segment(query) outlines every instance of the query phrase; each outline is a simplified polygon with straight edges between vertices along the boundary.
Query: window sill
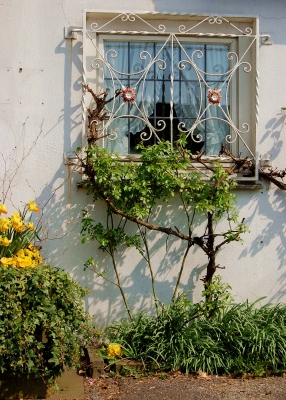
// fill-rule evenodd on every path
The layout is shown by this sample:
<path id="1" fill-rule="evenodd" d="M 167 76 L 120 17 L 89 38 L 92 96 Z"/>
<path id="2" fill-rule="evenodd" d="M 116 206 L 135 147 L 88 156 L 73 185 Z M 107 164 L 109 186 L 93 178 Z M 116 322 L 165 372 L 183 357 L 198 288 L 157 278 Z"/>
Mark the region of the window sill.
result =
<path id="1" fill-rule="evenodd" d="M 237 185 L 235 189 L 233 190 L 261 190 L 265 188 L 261 182 L 254 181 L 256 182 L 237 182 Z M 87 181 L 83 180 L 81 182 L 77 182 L 77 188 L 80 189 L 86 189 L 87 187 Z"/>
<path id="2" fill-rule="evenodd" d="M 208 156 L 203 156 L 202 160 L 204 164 L 200 163 L 201 162 L 192 161 L 192 166 L 189 167 L 188 170 L 196 170 L 202 174 L 202 179 L 207 180 L 211 177 L 211 171 L 206 167 L 211 167 L 211 162 L 215 162 L 214 161 L 222 163 L 225 169 L 231 168 L 234 164 L 232 159 L 230 157 Z M 237 185 L 236 190 L 258 190 L 263 189 L 263 184 L 257 181 L 257 176 L 247 175 L 247 170 L 240 173 L 234 173 L 231 177 L 237 181 Z M 141 163 L 141 157 L 139 154 L 129 155 L 120 155 L 120 162 L 132 162 Z M 69 156 L 65 155 L 64 160 L 65 165 L 71 165 L 75 167 L 79 165 L 77 157 L 74 153 L 70 153 Z M 78 189 L 86 186 L 85 179 L 83 175 L 82 182 L 77 183 Z"/>

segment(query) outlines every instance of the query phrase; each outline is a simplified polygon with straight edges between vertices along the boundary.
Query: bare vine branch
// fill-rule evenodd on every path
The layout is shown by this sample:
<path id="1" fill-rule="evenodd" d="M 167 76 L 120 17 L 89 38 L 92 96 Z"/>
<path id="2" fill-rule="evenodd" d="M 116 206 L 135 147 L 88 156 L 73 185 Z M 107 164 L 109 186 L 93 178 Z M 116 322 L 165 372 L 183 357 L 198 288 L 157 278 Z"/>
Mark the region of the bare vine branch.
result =
<path id="1" fill-rule="evenodd" d="M 96 105 L 92 108 L 86 108 L 89 114 L 88 119 L 89 125 L 88 123 L 89 134 L 87 137 L 88 143 L 91 144 L 95 143 L 98 140 L 111 135 L 115 133 L 115 131 L 109 133 L 104 135 L 99 136 L 98 129 L 97 127 L 99 123 L 104 121 L 108 119 L 108 115 L 111 111 L 106 108 L 106 105 L 117 97 L 121 94 L 121 89 L 116 89 L 114 96 L 106 100 L 107 97 L 111 89 L 107 88 L 103 93 L 95 94 L 93 90 L 87 85 L 83 85 L 84 89 L 91 94 Z"/>
<path id="2" fill-rule="evenodd" d="M 274 184 L 280 189 L 282 190 L 286 190 L 286 183 L 283 182 L 283 178 L 285 177 L 286 173 L 286 168 L 283 170 L 279 170 L 275 169 L 273 170 L 272 168 L 267 171 L 263 169 L 260 169 L 259 172 L 259 176 L 267 179 Z"/>
<path id="3" fill-rule="evenodd" d="M 23 124 L 22 134 L 18 142 L 7 157 L 4 157 L 3 153 L 1 153 L 1 157 L 3 161 L 4 165 L 4 172 L 0 180 L 1 182 L 2 202 L 5 203 L 9 195 L 11 198 L 11 191 L 13 187 L 13 183 L 17 175 L 25 160 L 28 158 L 35 147 L 43 131 L 43 126 L 44 120 L 42 121 L 39 132 L 28 149 L 25 149 L 25 134 L 26 124 L 28 116 Z M 22 157 L 18 163 L 13 157 L 13 153 L 15 153 L 20 143 L 24 143 L 23 146 L 23 150 Z M 8 161 L 10 164 L 8 167 Z"/>

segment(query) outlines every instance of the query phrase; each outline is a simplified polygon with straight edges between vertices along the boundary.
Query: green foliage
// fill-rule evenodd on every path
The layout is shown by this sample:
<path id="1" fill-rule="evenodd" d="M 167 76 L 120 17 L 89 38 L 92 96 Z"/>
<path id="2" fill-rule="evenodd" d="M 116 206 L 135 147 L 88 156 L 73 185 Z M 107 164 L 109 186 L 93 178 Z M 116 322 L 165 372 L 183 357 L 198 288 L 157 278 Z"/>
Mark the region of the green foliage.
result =
<path id="1" fill-rule="evenodd" d="M 255 304 L 244 303 L 225 307 L 215 314 L 215 318 L 211 318 L 204 312 L 205 308 L 200 305 L 192 305 L 185 299 L 181 297 L 167 307 L 163 307 L 159 317 L 148 316 L 144 313 L 140 313 L 132 322 L 126 320 L 119 323 L 112 324 L 107 330 L 107 335 L 122 346 L 125 356 L 134 358 L 142 361 L 146 368 L 157 368 L 161 370 L 180 370 L 187 373 L 202 371 L 214 374 L 232 373 L 251 373 L 263 375 L 285 371 L 286 353 L 286 306 L 275 306 L 267 305 L 258 309 Z"/>
<path id="2" fill-rule="evenodd" d="M 67 272 L 47 266 L 39 266 L 35 268 L 24 268 L 0 267 L 0 301 L 1 305 L 0 314 L 0 371 L 5 374 L 14 375 L 34 373 L 34 375 L 52 379 L 63 371 L 64 364 L 67 368 L 73 368 L 77 366 L 81 351 L 81 346 L 87 343 L 92 333 L 92 325 L 88 316 L 83 309 L 82 298 L 88 292 L 78 284 L 74 282 Z M 47 339 L 47 343 L 42 342 L 43 331 Z"/>
<path id="3" fill-rule="evenodd" d="M 123 227 L 119 226 L 115 228 L 110 228 L 108 225 L 106 228 L 100 223 L 95 224 L 88 213 L 84 209 L 82 217 L 82 228 L 81 232 L 83 238 L 81 243 L 85 243 L 89 241 L 97 240 L 99 244 L 99 249 L 110 252 L 111 250 L 116 251 L 118 246 L 122 244 L 126 245 L 128 247 L 135 246 L 141 253 L 141 246 L 140 239 L 139 235 L 131 236 L 126 233 Z"/>
<path id="4" fill-rule="evenodd" d="M 200 308 L 204 315 L 208 315 L 214 317 L 218 313 L 222 313 L 233 303 L 234 299 L 230 292 L 232 288 L 229 284 L 222 282 L 222 278 L 219 274 L 213 278 L 212 282 L 203 290 L 202 294 L 206 299 L 205 303 L 201 303 Z"/>
<path id="5" fill-rule="evenodd" d="M 243 221 L 239 222 L 237 212 L 235 207 L 236 199 L 232 189 L 236 187 L 236 182 L 229 177 L 222 164 L 217 162 L 206 164 L 202 161 L 202 166 L 207 169 L 207 180 L 204 174 L 197 172 L 191 153 L 185 148 L 186 139 L 183 135 L 174 147 L 167 141 L 163 141 L 153 146 L 144 147 L 142 143 L 139 147 L 141 151 L 140 162 L 124 162 L 115 154 L 110 154 L 107 150 L 93 144 L 86 150 L 86 159 L 81 160 L 84 171 L 88 178 L 88 193 L 94 195 L 94 201 L 101 199 L 107 204 L 107 221 L 106 226 L 93 220 L 87 212 L 83 212 L 82 223 L 83 242 L 98 240 L 100 250 L 107 251 L 111 256 L 114 270 L 117 276 L 117 285 L 121 292 L 125 305 L 127 301 L 118 273 L 116 257 L 119 245 L 128 247 L 133 246 L 139 251 L 148 264 L 155 306 L 157 303 L 155 276 L 148 244 L 148 231 L 159 231 L 183 241 L 186 246 L 177 246 L 184 251 L 181 255 L 181 266 L 174 287 L 172 300 L 177 297 L 180 281 L 184 270 L 189 264 L 186 259 L 192 246 L 198 246 L 208 258 L 207 271 L 204 281 L 206 289 L 211 282 L 216 270 L 216 256 L 223 246 L 233 241 L 240 241 L 242 235 L 247 229 Z M 159 202 L 167 202 L 176 194 L 178 201 L 178 207 L 185 217 L 180 226 L 173 226 L 172 220 L 159 222 L 156 206 Z M 136 224 L 140 235 L 129 236 L 126 232 L 126 221 Z M 95 267 L 92 260 L 85 263 L 85 267 L 91 268 L 98 275 L 103 276 L 107 271 L 102 272 L 102 268 Z M 121 218 L 118 226 L 114 225 L 113 215 L 117 215 Z M 228 223 L 222 225 L 218 223 L 223 220 Z M 205 296 L 211 298 L 206 291 Z M 128 308 L 129 316 L 132 311 Z M 105 279 L 109 280 L 106 274 Z"/>
<path id="6" fill-rule="evenodd" d="M 170 142 L 162 142 L 156 146 L 150 146 L 146 148 L 142 148 L 142 163 L 122 163 L 117 155 L 108 153 L 105 149 L 95 146 L 87 151 L 92 163 L 93 169 L 96 173 L 96 184 L 99 190 L 98 192 L 94 191 L 94 187 L 91 189 L 95 196 L 95 200 L 100 195 L 108 196 L 111 202 L 118 208 L 129 215 L 138 218 L 143 218 L 148 216 L 150 207 L 154 207 L 156 198 L 166 201 L 172 196 L 179 187 L 185 188 L 197 174 L 193 172 L 183 176 L 181 171 L 186 171 L 189 164 L 188 160 L 181 155 L 178 149 L 172 149 Z"/>
<path id="7" fill-rule="evenodd" d="M 191 168 L 190 153 L 180 146 L 173 148 L 169 142 L 161 142 L 157 145 L 145 147 L 141 144 L 141 163 L 122 163 L 117 154 L 111 154 L 105 149 L 95 146 L 88 149 L 87 153 L 96 177 L 96 185 L 92 187 L 92 181 L 89 186 L 96 199 L 100 197 L 107 197 L 116 207 L 129 215 L 138 218 L 143 218 L 149 215 L 150 207 L 154 207 L 156 199 L 167 201 L 178 191 L 187 205 L 194 205 L 197 212 L 208 212 L 215 213 L 216 218 L 220 218 L 224 212 L 231 212 L 228 220 L 235 220 L 236 213 L 234 208 L 235 198 L 234 194 L 229 191 L 236 186 L 236 182 L 230 179 L 220 163 L 213 163 L 213 169 L 210 183 L 202 178 L 201 174 Z"/>

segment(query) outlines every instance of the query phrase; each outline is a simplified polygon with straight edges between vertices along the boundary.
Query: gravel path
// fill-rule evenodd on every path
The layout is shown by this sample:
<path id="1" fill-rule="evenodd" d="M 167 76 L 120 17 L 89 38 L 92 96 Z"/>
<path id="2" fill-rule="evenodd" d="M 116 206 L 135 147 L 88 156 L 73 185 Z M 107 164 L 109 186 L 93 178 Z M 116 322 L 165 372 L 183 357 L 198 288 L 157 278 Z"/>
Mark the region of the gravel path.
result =
<path id="1" fill-rule="evenodd" d="M 236 378 L 209 376 L 203 373 L 197 376 L 188 376 L 178 373 L 156 376 L 143 377 L 138 379 L 130 377 L 118 378 L 120 377 L 112 378 L 103 377 L 93 380 L 87 378 L 85 381 L 85 399 L 88 400 L 210 400 L 226 400 L 265 399 L 286 400 L 286 377 L 251 378 L 253 377 Z"/>

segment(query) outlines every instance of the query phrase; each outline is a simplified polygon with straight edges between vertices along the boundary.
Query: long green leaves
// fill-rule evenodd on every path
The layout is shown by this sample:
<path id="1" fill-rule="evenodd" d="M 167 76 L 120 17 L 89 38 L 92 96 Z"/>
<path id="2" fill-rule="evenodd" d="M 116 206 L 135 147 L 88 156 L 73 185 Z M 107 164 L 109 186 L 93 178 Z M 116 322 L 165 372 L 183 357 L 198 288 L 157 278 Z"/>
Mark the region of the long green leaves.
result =
<path id="1" fill-rule="evenodd" d="M 108 336 L 114 341 L 121 344 L 125 351 L 126 356 L 141 360 L 147 365 L 158 366 L 162 369 L 179 369 L 186 372 L 204 371 L 217 374 L 235 372 L 245 373 L 249 372 L 260 374 L 285 370 L 286 356 L 286 306 L 275 306 L 267 305 L 257 309 L 255 304 L 246 303 L 233 305 L 227 309 L 221 309 L 216 313 L 214 318 L 210 318 L 204 313 L 200 315 L 200 306 L 191 305 L 184 297 L 180 297 L 176 302 L 167 307 L 161 307 L 161 312 L 158 317 L 149 317 L 143 313 L 139 314 L 133 323 L 126 321 L 111 325 L 107 330 Z"/>

